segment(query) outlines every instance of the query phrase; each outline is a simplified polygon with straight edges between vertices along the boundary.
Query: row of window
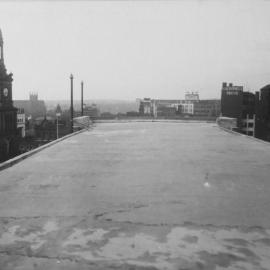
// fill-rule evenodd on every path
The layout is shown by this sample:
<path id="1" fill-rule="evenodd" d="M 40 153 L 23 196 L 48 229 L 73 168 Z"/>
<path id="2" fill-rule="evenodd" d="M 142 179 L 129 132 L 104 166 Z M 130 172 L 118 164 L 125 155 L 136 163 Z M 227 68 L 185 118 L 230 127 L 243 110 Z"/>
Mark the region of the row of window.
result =
<path id="1" fill-rule="evenodd" d="M 25 123 L 25 119 L 23 118 L 17 118 L 17 123 Z"/>

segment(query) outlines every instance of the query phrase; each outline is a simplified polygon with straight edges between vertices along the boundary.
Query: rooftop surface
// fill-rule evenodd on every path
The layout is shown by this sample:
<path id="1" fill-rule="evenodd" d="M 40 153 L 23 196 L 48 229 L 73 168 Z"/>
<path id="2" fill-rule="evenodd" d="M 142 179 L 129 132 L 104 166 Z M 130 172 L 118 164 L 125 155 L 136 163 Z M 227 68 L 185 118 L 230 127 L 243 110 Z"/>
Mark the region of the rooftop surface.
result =
<path id="1" fill-rule="evenodd" d="M 11 167 L 0 172 L 0 270 L 51 270 L 120 269 L 208 269 L 270 269 L 270 145 L 253 140 L 244 136 L 232 134 L 221 130 L 214 124 L 205 123 L 136 122 L 138 123 L 109 123 L 97 124 L 95 128 L 64 140 L 34 155 Z"/>

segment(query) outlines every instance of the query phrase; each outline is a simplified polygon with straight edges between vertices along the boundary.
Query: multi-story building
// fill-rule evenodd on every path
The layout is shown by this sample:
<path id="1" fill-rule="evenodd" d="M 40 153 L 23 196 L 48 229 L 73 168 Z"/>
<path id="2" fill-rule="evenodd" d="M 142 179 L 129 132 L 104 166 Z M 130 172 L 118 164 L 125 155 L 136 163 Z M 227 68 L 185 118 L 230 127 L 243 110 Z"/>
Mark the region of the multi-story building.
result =
<path id="1" fill-rule="evenodd" d="M 19 108 L 17 112 L 17 127 L 19 130 L 22 138 L 24 138 L 26 133 L 25 131 L 26 127 L 26 120 L 24 110 L 23 108 Z"/>
<path id="2" fill-rule="evenodd" d="M 154 99 L 153 101 L 152 99 L 153 109 L 152 111 L 156 113 L 153 114 L 154 117 L 167 117 L 165 118 L 171 117 L 173 118 L 177 115 L 175 114 L 184 113 L 188 113 L 188 111 L 192 114 L 191 109 L 192 111 L 191 105 L 190 107 L 191 102 L 183 100 L 168 100 Z"/>
<path id="3" fill-rule="evenodd" d="M 140 101 L 139 111 L 140 115 L 155 117 L 168 117 L 172 117 L 179 113 L 180 112 L 184 114 L 188 114 L 192 115 L 193 113 L 193 102 L 189 100 L 176 100 L 156 99 L 144 98 L 144 99 Z"/>
<path id="4" fill-rule="evenodd" d="M 220 100 L 200 100 L 198 92 L 190 92 L 192 93 L 187 92 L 184 100 L 167 100 L 144 98 L 146 99 L 141 100 L 140 104 L 139 111 L 141 115 L 146 115 L 154 117 L 169 117 L 174 117 L 189 116 L 193 117 L 198 116 L 201 118 L 207 118 L 212 117 L 211 118 L 219 116 L 220 112 Z"/>
<path id="5" fill-rule="evenodd" d="M 192 102 L 186 102 L 185 100 L 183 101 L 178 104 L 177 103 L 178 111 L 177 109 L 178 114 L 189 115 L 193 115 L 194 113 L 194 103 Z"/>
<path id="6" fill-rule="evenodd" d="M 17 154 L 18 150 L 18 143 L 19 135 L 17 131 L 17 108 L 15 108 L 13 104 L 12 93 L 12 85 L 13 77 L 12 79 L 13 74 L 11 73 L 8 74 L 4 63 L 4 56 L 3 39 L 1 29 L 0 31 L 0 161 L 5 160 Z"/>
<path id="7" fill-rule="evenodd" d="M 220 100 L 216 99 L 212 99 L 214 100 L 199 100 L 199 101 L 194 103 L 194 115 L 196 116 L 211 117 L 215 117 L 219 116 L 220 112 Z"/>
<path id="8" fill-rule="evenodd" d="M 39 117 L 35 119 L 34 124 L 35 135 L 35 139 L 41 142 L 42 143 L 54 140 L 55 138 L 56 140 L 56 123 L 54 118 L 49 116 L 45 116 L 43 117 Z"/>
<path id="9" fill-rule="evenodd" d="M 233 118 L 237 120 L 237 126 L 239 130 L 249 135 L 254 135 L 255 133 L 254 128 L 255 130 L 255 95 L 249 92 L 243 91 L 243 86 L 234 86 L 231 82 L 228 86 L 226 82 L 222 84 L 221 97 L 221 115 L 225 117 Z"/>
<path id="10" fill-rule="evenodd" d="M 185 96 L 185 100 L 194 101 L 199 101 L 199 96 L 198 92 L 186 92 Z"/>
<path id="11" fill-rule="evenodd" d="M 247 118 L 252 118 L 254 116 L 255 112 L 255 94 L 250 92 L 243 92 L 242 112 L 242 119 Z"/>
<path id="12" fill-rule="evenodd" d="M 241 121 L 242 117 L 242 113 L 243 95 L 243 86 L 235 86 L 231 83 L 227 84 L 225 81 L 222 85 L 221 96 L 221 115 L 226 117 L 235 118 L 237 119 L 239 125 Z"/>
<path id="13" fill-rule="evenodd" d="M 157 111 L 157 117 L 172 118 L 176 116 L 176 113 L 177 109 L 173 106 L 158 106 Z"/>
<path id="14" fill-rule="evenodd" d="M 153 100 L 152 100 L 149 98 L 143 98 L 145 99 L 141 100 L 140 101 L 139 111 L 140 115 L 151 116 L 153 116 L 154 112 L 154 107 Z"/>
<path id="15" fill-rule="evenodd" d="M 99 116 L 100 118 L 100 111 L 97 105 L 95 104 L 93 104 L 89 106 L 85 106 L 83 112 L 84 116 L 89 116 L 91 120 L 94 120 L 98 118 Z"/>
<path id="16" fill-rule="evenodd" d="M 27 118 L 29 117 L 34 120 L 35 119 L 38 117 L 44 117 L 46 114 L 46 108 L 45 103 L 43 100 L 39 100 L 38 98 L 38 94 L 36 93 L 30 93 L 29 98 L 29 100 L 14 100 L 14 102 L 15 106 L 19 108 L 23 108 L 26 116 Z"/>
<path id="17" fill-rule="evenodd" d="M 255 101 L 255 112 L 256 116 L 255 133 L 256 137 L 257 137 L 264 140 L 270 141 L 270 85 L 267 85 L 260 89 L 260 92 L 256 92 Z"/>

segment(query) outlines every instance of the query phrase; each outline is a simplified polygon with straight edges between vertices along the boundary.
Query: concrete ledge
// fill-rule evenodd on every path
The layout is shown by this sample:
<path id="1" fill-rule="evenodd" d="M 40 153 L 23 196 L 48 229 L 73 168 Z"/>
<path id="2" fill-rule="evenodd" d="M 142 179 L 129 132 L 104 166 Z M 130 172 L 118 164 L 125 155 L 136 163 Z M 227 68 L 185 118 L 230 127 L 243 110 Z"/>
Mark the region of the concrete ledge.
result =
<path id="1" fill-rule="evenodd" d="M 258 142 L 263 143 L 269 146 L 270 146 L 270 142 L 262 140 L 263 139 L 254 138 L 256 137 L 249 136 L 245 134 L 240 133 L 229 129 L 227 129 L 221 126 L 217 125 L 218 127 L 224 131 L 238 136 L 242 136 L 247 138 L 251 140 L 257 141 Z"/>
<path id="2" fill-rule="evenodd" d="M 123 119 L 101 120 L 95 120 L 94 123 L 123 123 L 140 122 L 158 122 L 177 123 L 215 123 L 215 120 L 201 120 L 183 119 L 160 119 L 155 118 L 151 119 Z"/>
<path id="3" fill-rule="evenodd" d="M 43 145 L 32 150 L 17 156 L 2 163 L 0 163 L 0 171 L 10 167 L 27 158 L 53 145 L 70 137 L 74 136 L 87 130 L 88 129 L 83 129 L 78 131 L 67 135 L 51 142 Z"/>
<path id="4" fill-rule="evenodd" d="M 217 124 L 221 127 L 225 128 L 226 129 L 232 130 L 236 128 L 237 128 L 237 120 L 236 118 L 224 117 L 218 117 L 216 120 Z"/>

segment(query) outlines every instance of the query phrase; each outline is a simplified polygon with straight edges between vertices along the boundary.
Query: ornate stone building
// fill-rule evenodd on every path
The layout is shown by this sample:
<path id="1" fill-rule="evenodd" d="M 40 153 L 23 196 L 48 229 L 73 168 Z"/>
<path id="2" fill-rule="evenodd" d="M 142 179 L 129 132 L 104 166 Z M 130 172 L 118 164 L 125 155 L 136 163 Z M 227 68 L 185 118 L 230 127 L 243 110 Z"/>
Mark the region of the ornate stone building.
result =
<path id="1" fill-rule="evenodd" d="M 12 93 L 12 83 L 13 79 L 12 77 L 12 73 L 8 74 L 4 62 L 4 53 L 2 33 L 0 29 L 0 162 L 9 158 L 17 154 L 17 149 L 19 136 L 17 130 L 17 109 L 13 106 Z"/>

